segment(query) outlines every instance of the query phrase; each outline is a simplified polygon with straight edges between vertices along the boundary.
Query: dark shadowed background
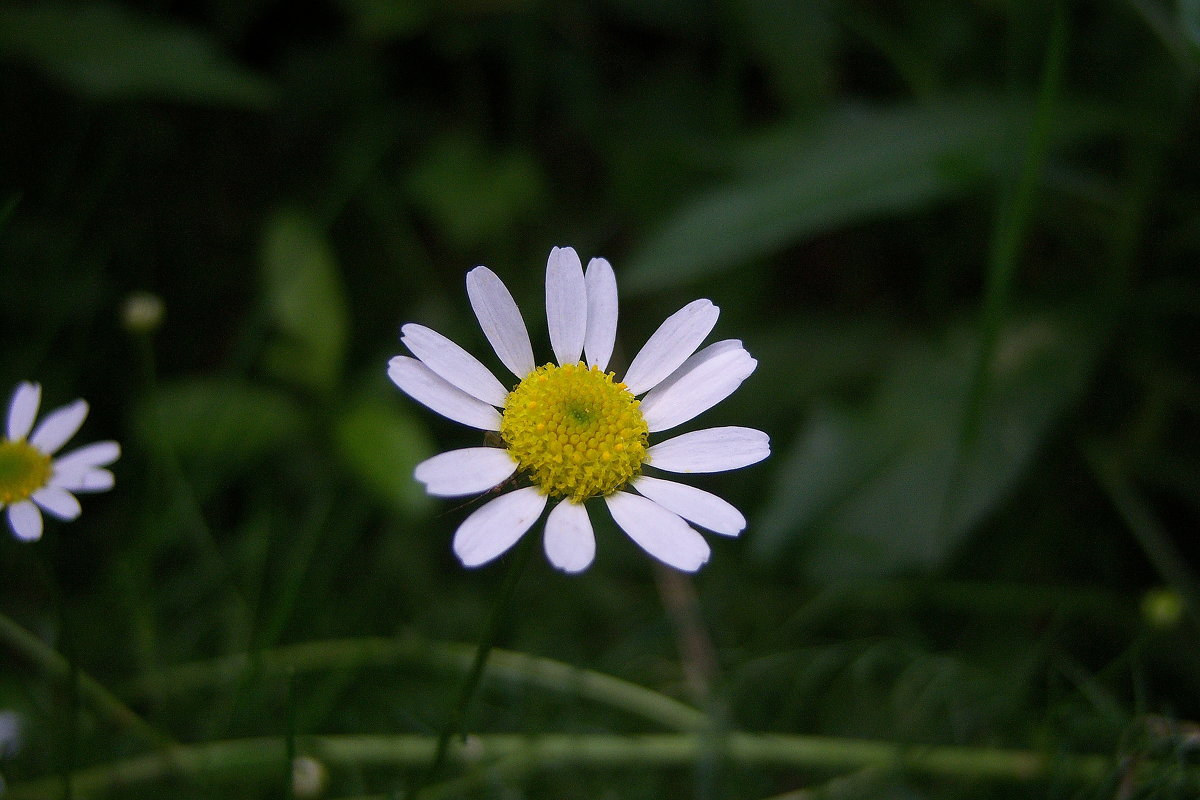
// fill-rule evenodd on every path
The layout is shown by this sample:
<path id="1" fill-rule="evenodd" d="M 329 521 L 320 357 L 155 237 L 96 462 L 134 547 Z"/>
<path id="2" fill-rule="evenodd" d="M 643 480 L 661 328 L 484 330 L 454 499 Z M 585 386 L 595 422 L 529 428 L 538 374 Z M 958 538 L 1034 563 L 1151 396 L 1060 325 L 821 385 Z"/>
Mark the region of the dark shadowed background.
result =
<path id="1" fill-rule="evenodd" d="M 481 636 L 506 569 L 463 570 L 450 551 L 451 532 L 474 505 L 428 499 L 411 477 L 412 465 L 439 450 L 480 440 L 405 398 L 385 377 L 403 321 L 429 324 L 496 365 L 469 310 L 463 274 L 486 263 L 512 287 L 544 358 L 543 270 L 552 245 L 611 260 L 622 292 L 617 374 L 665 316 L 699 296 L 722 307 L 714 338 L 741 338 L 760 366 L 739 392 L 698 423 L 752 425 L 772 435 L 773 457 L 742 472 L 696 479 L 745 510 L 750 526 L 738 541 L 712 536 L 713 560 L 688 582 L 666 579 L 611 523 L 599 523 L 597 563 L 573 578 L 535 558 L 499 631 L 502 647 L 599 671 L 704 709 L 726 730 L 1103 756 L 1104 769 L 1088 780 L 934 774 L 886 765 L 754 763 L 714 747 L 692 763 L 617 758 L 604 765 L 476 764 L 442 796 L 513 798 L 767 798 L 1194 797 L 1200 698 L 1200 544 L 1200 179 L 1196 91 L 1200 65 L 1200 5 L 1192 0 L 1013 0 L 606 2 L 351 0 L 310 3 L 151 0 L 147 2 L 7 3 L 0 10 L 0 391 L 36 379 L 50 408 L 84 396 L 93 408 L 79 441 L 116 438 L 124 447 L 113 492 L 84 498 L 84 515 L 29 545 L 0 534 L 0 614 L 66 660 L 42 663 L 10 628 L 0 640 L 0 708 L 20 723 L 9 743 L 0 734 L 0 772 L 14 796 L 66 797 L 60 775 L 189 744 L 267 737 L 303 755 L 305 735 L 436 735 L 453 709 L 469 648 Z M 382 759 L 324 756 L 323 796 L 278 781 L 288 761 L 215 755 L 209 767 L 116 788 L 114 797 L 397 797 L 421 770 Z M 609 700 L 518 672 L 484 681 L 469 727 L 481 733 L 636 734 L 664 729 Z M 96 681 L 142 719 L 132 723 L 64 680 L 71 671 Z M 379 641 L 404 643 L 386 658 L 367 653 Z M 135 314 L 161 300 L 160 324 Z"/>

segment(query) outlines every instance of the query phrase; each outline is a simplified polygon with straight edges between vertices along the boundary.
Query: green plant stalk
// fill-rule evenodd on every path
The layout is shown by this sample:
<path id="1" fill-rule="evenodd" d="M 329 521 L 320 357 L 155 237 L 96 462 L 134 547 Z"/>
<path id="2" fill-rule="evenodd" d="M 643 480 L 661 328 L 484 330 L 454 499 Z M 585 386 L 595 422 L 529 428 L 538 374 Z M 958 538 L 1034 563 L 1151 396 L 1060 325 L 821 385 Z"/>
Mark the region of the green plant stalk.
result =
<path id="1" fill-rule="evenodd" d="M 835 772 L 868 768 L 892 769 L 932 778 L 1022 783 L 1047 779 L 1079 785 L 1101 783 L 1118 777 L 1118 759 L 1097 755 L 1046 754 L 1030 750 L 915 745 L 869 740 L 740 732 L 724 736 L 725 753 L 731 761 L 750 767 L 817 770 Z M 681 734 L 615 735 L 552 734 L 533 736 L 506 734 L 472 736 L 464 743 L 448 748 L 448 759 L 485 777 L 497 766 L 512 777 L 542 769 L 568 767 L 598 769 L 676 768 L 690 766 L 712 746 L 703 733 Z M 180 778 L 240 784 L 273 781 L 287 745 L 279 736 L 211 742 L 177 747 L 171 759 L 152 754 L 77 771 L 74 778 L 79 795 L 91 797 L 138 784 Z M 301 736 L 296 743 L 298 751 L 332 768 L 417 768 L 428 764 L 437 747 L 436 738 L 416 735 L 347 736 Z M 11 784 L 5 800 L 32 800 L 56 797 L 61 785 L 57 777 Z M 1144 761 L 1138 769 L 1150 770 L 1159 765 Z M 1200 779 L 1195 770 L 1189 778 Z"/>
<path id="2" fill-rule="evenodd" d="M 1151 563 L 1160 576 L 1181 598 L 1196 627 L 1200 629 L 1200 584 L 1185 558 L 1161 524 L 1146 501 L 1125 478 L 1113 459 L 1102 455 L 1097 447 L 1091 447 L 1084 453 L 1097 481 Z"/>
<path id="3" fill-rule="evenodd" d="M 510 613 L 517 586 L 530 558 L 533 548 L 532 543 L 536 537 L 525 535 L 511 561 L 487 626 L 481 639 L 463 685 L 453 713 L 437 739 L 432 763 L 426 773 L 409 795 L 414 800 L 420 795 L 424 787 L 438 778 L 447 760 L 451 741 L 455 736 L 466 737 L 466 721 L 490 653 L 494 645 L 501 626 Z"/>
<path id="4" fill-rule="evenodd" d="M 242 653 L 164 670 L 140 681 L 129 690 L 131 695 L 152 698 L 188 693 L 242 680 L 249 670 L 267 678 L 331 670 L 350 670 L 374 667 L 389 667 L 402 663 L 462 674 L 469 672 L 478 646 L 425 640 L 414 636 L 396 639 L 378 637 L 317 641 L 265 650 L 252 655 Z M 693 731 L 707 727 L 707 716 L 693 706 L 625 680 L 551 659 L 493 647 L 490 651 L 486 679 L 522 686 L 531 686 L 592 701 L 627 712 L 672 730 Z"/>
<path id="5" fill-rule="evenodd" d="M 1020 175 L 1011 200 L 1000 209 L 990 252 L 981 319 L 981 340 L 968 394 L 961 439 L 963 449 L 973 446 L 978 435 L 1000 331 L 1007 315 L 1018 257 L 1032 213 L 1039 178 L 1046 158 L 1054 109 L 1062 79 L 1066 48 L 1066 14 L 1060 1 L 1053 10 L 1053 19 L 1034 116 Z"/>
<path id="6" fill-rule="evenodd" d="M 173 740 L 146 721 L 101 684 L 81 670 L 73 669 L 71 663 L 63 656 L 6 615 L 0 612 L 0 642 L 35 665 L 53 680 L 61 682 L 75 681 L 79 699 L 119 727 L 130 731 L 150 744 L 157 747 L 173 746 Z"/>

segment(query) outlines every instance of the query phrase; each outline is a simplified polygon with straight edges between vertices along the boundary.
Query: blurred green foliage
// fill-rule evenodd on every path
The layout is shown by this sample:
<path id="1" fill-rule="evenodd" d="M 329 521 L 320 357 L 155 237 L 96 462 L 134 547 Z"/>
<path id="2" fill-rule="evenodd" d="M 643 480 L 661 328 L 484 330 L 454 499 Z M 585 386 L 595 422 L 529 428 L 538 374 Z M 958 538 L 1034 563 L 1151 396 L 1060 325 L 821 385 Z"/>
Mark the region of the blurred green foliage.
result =
<path id="1" fill-rule="evenodd" d="M 536 559 L 499 631 L 507 652 L 484 682 L 469 723 L 474 732 L 589 736 L 687 730 L 694 717 L 711 721 L 701 748 L 683 761 L 476 762 L 431 788 L 428 796 L 563 798 L 1189 798 L 1197 795 L 1200 467 L 1200 172 L 1197 168 L 1200 4 L 1187 0 L 1068 2 L 613 0 L 591 3 L 334 0 L 310 3 L 134 2 L 10 3 L 0 9 L 0 304 L 4 387 L 40 380 L 49 407 L 83 395 L 94 409 L 79 440 L 120 439 L 116 490 L 83 499 L 84 515 L 31 546 L 0 536 L 0 708 L 22 721 L 12 744 L 0 729 L 0 774 L 14 797 L 70 797 L 60 776 L 161 752 L 164 741 L 228 748 L 205 766 L 113 788 L 114 797 L 305 797 L 283 779 L 292 750 L 323 760 L 326 798 L 403 796 L 423 770 L 304 736 L 438 735 L 500 586 L 503 565 L 465 572 L 449 553 L 452 530 L 479 503 L 431 501 L 411 478 L 413 464 L 439 450 L 480 442 L 402 396 L 385 378 L 403 321 L 429 324 L 496 365 L 468 309 L 462 275 L 485 262 L 510 284 L 543 355 L 542 273 L 553 244 L 612 260 L 622 291 L 618 373 L 663 317 L 700 295 L 723 308 L 715 337 L 741 337 L 760 368 L 738 393 L 696 423 L 758 426 L 772 435 L 774 457 L 747 471 L 697 479 L 746 511 L 750 526 L 739 541 L 713 538 L 714 558 L 690 584 L 665 579 L 608 521 L 597 522 L 598 561 L 583 577 L 562 576 Z M 1017 748 L 1047 758 L 1051 769 L 1018 779 L 848 759 L 759 762 L 719 746 L 729 731 L 832 737 L 910 745 Z M 163 298 L 166 318 L 153 333 L 124 327 L 122 301 L 144 289 Z M 1099 774 L 1070 766 L 1094 754 Z"/>

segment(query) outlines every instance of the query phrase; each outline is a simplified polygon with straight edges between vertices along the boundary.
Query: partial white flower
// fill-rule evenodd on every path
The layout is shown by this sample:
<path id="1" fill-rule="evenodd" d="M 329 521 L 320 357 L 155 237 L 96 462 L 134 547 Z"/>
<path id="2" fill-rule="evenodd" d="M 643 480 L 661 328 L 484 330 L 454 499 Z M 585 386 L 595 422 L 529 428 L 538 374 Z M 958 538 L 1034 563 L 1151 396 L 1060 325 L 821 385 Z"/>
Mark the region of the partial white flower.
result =
<path id="1" fill-rule="evenodd" d="M 667 319 L 636 354 L 621 383 L 606 369 L 615 344 L 618 304 L 615 274 L 606 259 L 592 259 L 585 270 L 574 249 L 555 247 L 547 262 L 545 295 L 550 343 L 557 363 L 536 364 L 525 323 L 515 301 L 499 277 L 482 265 L 466 274 L 468 297 L 482 329 L 500 360 L 519 381 L 511 390 L 480 362 L 456 344 L 428 328 L 411 322 L 402 327 L 402 340 L 414 357 L 398 355 L 389 362 L 389 375 L 400 389 L 441 415 L 471 427 L 498 433 L 502 447 L 470 447 L 438 454 L 417 466 L 415 476 L 433 496 L 472 496 L 494 489 L 518 473 L 531 484 L 499 495 L 469 515 L 454 534 L 453 550 L 466 567 L 482 566 L 506 552 L 537 522 L 550 500 L 555 501 L 545 522 L 544 545 L 548 561 L 568 574 L 584 571 L 594 560 L 595 540 L 585 501 L 601 496 L 615 522 L 648 554 L 679 570 L 694 572 L 709 559 L 710 545 L 689 523 L 726 536 L 736 536 L 747 526 L 744 516 L 727 501 L 698 488 L 645 474 L 647 468 L 679 473 L 717 472 L 745 467 L 770 455 L 768 435 L 750 428 L 726 427 L 697 430 L 651 445 L 648 436 L 684 424 L 732 394 L 758 365 L 738 340 L 724 340 L 697 351 L 716 324 L 720 310 L 708 300 L 695 300 Z"/>
<path id="2" fill-rule="evenodd" d="M 5 437 L 0 442 L 0 509 L 5 509 L 9 525 L 17 538 L 24 541 L 35 541 L 41 537 L 43 530 L 42 510 L 62 520 L 73 520 L 82 512 L 76 493 L 108 491 L 114 484 L 113 474 L 105 468 L 119 458 L 120 448 L 116 442 L 106 441 L 81 447 L 56 458 L 55 454 L 78 432 L 88 414 L 88 403 L 79 400 L 50 412 L 34 428 L 41 397 L 41 388 L 38 384 L 23 382 L 16 387 L 11 399 L 6 420 Z"/>

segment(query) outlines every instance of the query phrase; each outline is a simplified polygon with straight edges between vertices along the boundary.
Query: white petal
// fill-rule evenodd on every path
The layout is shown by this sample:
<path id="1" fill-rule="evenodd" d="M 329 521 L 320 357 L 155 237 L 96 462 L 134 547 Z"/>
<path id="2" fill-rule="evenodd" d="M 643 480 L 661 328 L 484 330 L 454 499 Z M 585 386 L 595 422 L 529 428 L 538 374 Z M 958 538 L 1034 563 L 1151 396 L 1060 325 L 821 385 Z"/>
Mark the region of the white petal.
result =
<path id="1" fill-rule="evenodd" d="M 705 429 L 686 433 L 652 446 L 647 452 L 647 463 L 658 469 L 683 473 L 699 473 L 718 472 L 741 468 L 762 460 L 770 454 L 769 437 L 764 433 L 754 429 L 732 426 Z"/>
<path id="2" fill-rule="evenodd" d="M 714 327 L 719 315 L 719 308 L 706 299 L 694 301 L 668 318 L 648 340 L 631 363 L 623 381 L 632 394 L 638 395 L 652 388 L 676 370 L 696 349 Z"/>
<path id="3" fill-rule="evenodd" d="M 496 558 L 511 548 L 522 535 L 531 527 L 541 514 L 547 499 L 536 487 L 527 487 L 509 493 L 489 502 L 470 515 L 459 527 L 454 535 L 453 546 L 454 552 L 466 568 L 480 566 Z"/>
<path id="4" fill-rule="evenodd" d="M 103 441 L 90 444 L 70 451 L 54 460 L 55 475 L 77 472 L 95 467 L 106 466 L 119 458 L 121 450 L 119 444 L 114 441 Z"/>
<path id="5" fill-rule="evenodd" d="M 480 266 L 467 273 L 466 282 L 470 302 L 483 331 L 502 363 L 521 380 L 535 369 L 535 363 L 528 333 L 519 309 L 511 295 L 499 277 L 486 267 Z"/>
<path id="6" fill-rule="evenodd" d="M 29 443 L 46 454 L 53 454 L 77 433 L 88 413 L 88 403 L 81 399 L 57 409 L 43 418 L 29 438 Z"/>
<path id="7" fill-rule="evenodd" d="M 82 509 L 77 499 L 69 492 L 57 486 L 50 485 L 34 493 L 31 498 L 37 505 L 60 519 L 68 521 L 75 519 L 80 515 Z"/>
<path id="8" fill-rule="evenodd" d="M 475 447 L 448 451 L 434 456 L 418 464 L 414 471 L 414 478 L 424 484 L 427 493 L 435 496 L 450 497 L 478 494 L 493 488 L 512 475 L 518 466 L 507 450 L 495 447 Z"/>
<path id="9" fill-rule="evenodd" d="M 51 480 L 51 485 L 55 486 L 70 492 L 100 492 L 110 490 L 116 481 L 112 473 L 106 469 L 92 468 L 84 468 L 73 472 L 64 474 L 57 474 Z"/>
<path id="10" fill-rule="evenodd" d="M 588 301 L 583 269 L 576 251 L 569 247 L 554 247 L 548 257 L 546 279 L 546 310 L 548 330 L 554 355 L 560 365 L 579 361 L 584 345 L 587 323 Z"/>
<path id="11" fill-rule="evenodd" d="M 586 508 L 569 500 L 563 500 L 550 511 L 545 526 L 544 548 L 548 559 L 558 569 L 571 574 L 582 572 L 592 563 L 595 553 L 595 541 L 592 527 Z"/>
<path id="12" fill-rule="evenodd" d="M 490 405 L 466 393 L 454 386 L 417 359 L 397 355 L 390 360 L 388 374 L 392 381 L 403 391 L 432 410 L 448 418 L 469 426 L 485 430 L 499 431 L 501 418 L 499 412 Z"/>
<path id="13" fill-rule="evenodd" d="M 587 294 L 587 322 L 584 348 L 588 366 L 596 366 L 602 371 L 606 371 L 615 343 L 618 314 L 618 295 L 615 275 L 608 261 L 601 258 L 593 258 L 589 263 L 585 275 Z"/>
<path id="14" fill-rule="evenodd" d="M 632 481 L 632 485 L 638 492 L 672 512 L 695 524 L 719 534 L 736 536 L 746 528 L 746 519 L 736 507 L 719 497 L 696 487 L 642 475 Z"/>
<path id="15" fill-rule="evenodd" d="M 648 393 L 641 402 L 640 408 L 651 432 L 667 430 L 691 419 L 712 407 L 733 393 L 754 370 L 758 364 L 741 345 L 739 340 L 726 340 L 709 346 L 689 358 L 674 373 Z"/>
<path id="16" fill-rule="evenodd" d="M 402 326 L 401 341 L 415 356 L 447 381 L 478 399 L 497 407 L 503 407 L 508 391 L 492 372 L 473 356 L 450 339 L 422 325 L 411 323 Z"/>
<path id="17" fill-rule="evenodd" d="M 7 438 L 11 441 L 23 440 L 29 433 L 36 417 L 40 401 L 41 388 L 39 384 L 23 382 L 17 386 L 11 399 L 6 426 Z"/>
<path id="18" fill-rule="evenodd" d="M 17 538 L 24 541 L 35 541 L 41 538 L 43 527 L 43 522 L 41 513 L 33 502 L 27 500 L 8 506 L 7 513 L 9 524 Z"/>
<path id="19" fill-rule="evenodd" d="M 647 498 L 625 492 L 616 492 L 604 498 L 616 523 L 641 547 L 652 556 L 666 564 L 682 571 L 693 572 L 708 561 L 711 550 L 703 537 L 678 516 Z"/>

